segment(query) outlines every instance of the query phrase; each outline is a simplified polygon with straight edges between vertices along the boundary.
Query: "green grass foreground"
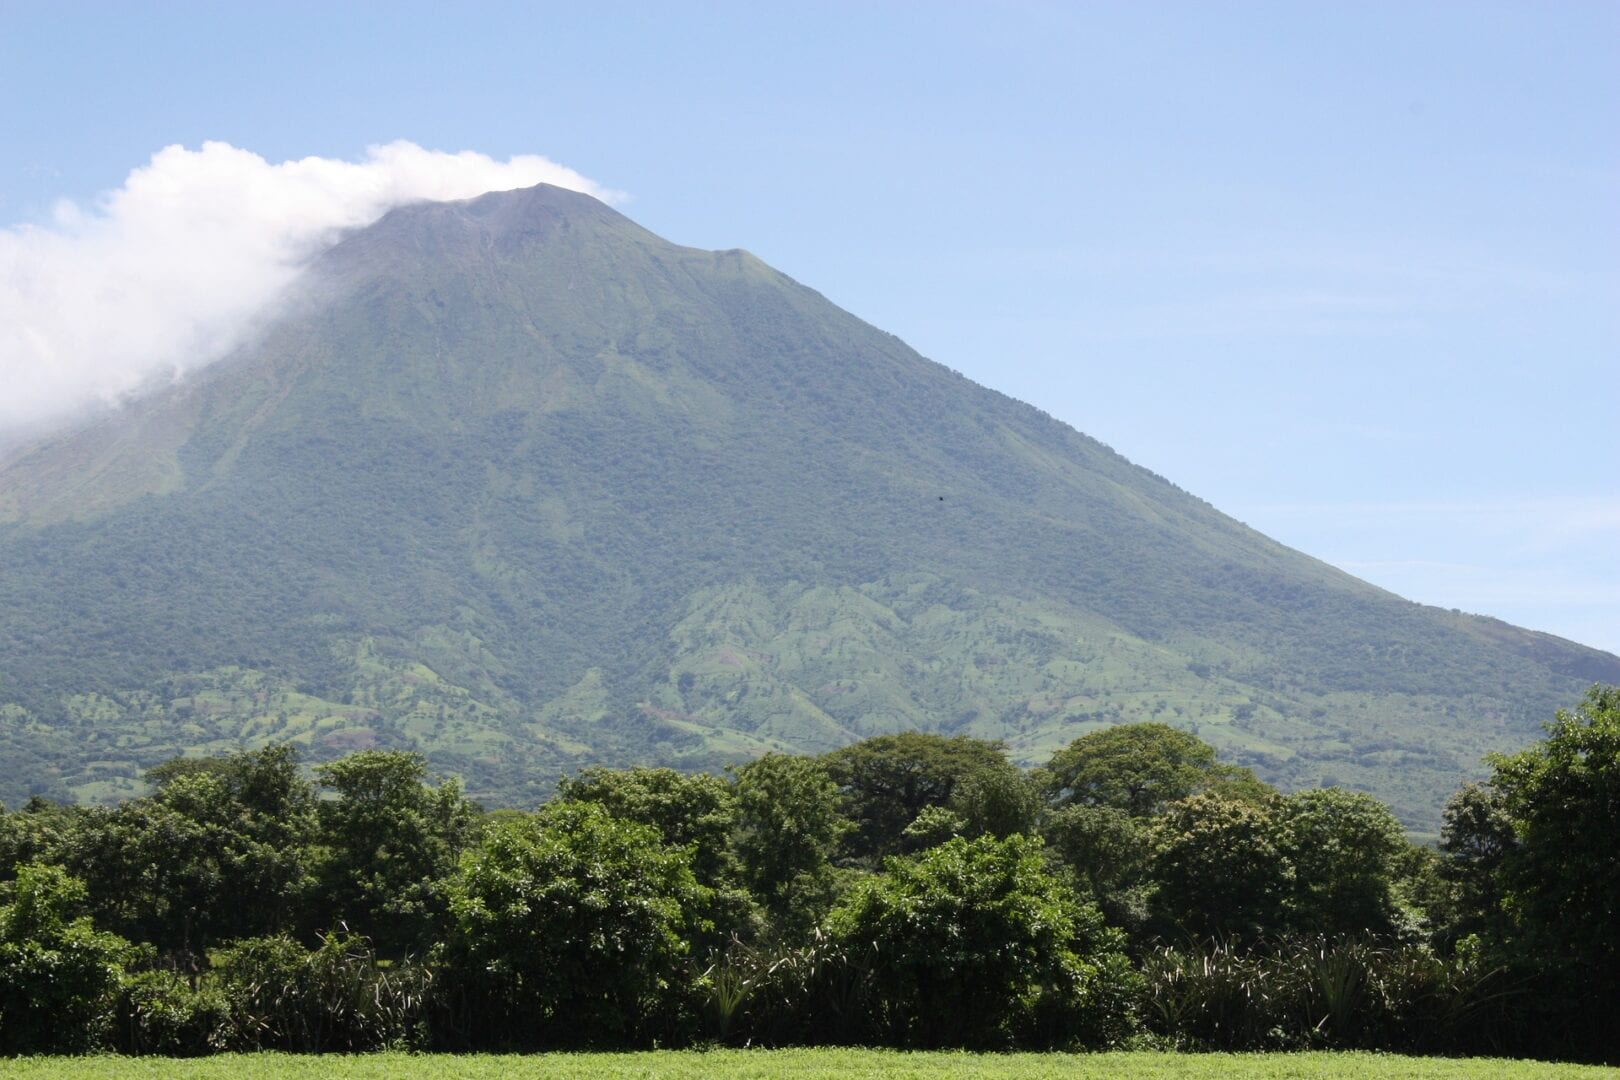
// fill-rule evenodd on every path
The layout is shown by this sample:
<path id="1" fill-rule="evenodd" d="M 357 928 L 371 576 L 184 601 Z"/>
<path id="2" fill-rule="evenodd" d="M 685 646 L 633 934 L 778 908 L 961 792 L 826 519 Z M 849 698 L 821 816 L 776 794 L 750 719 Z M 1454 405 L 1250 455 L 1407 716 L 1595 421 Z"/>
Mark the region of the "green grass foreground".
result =
<path id="1" fill-rule="evenodd" d="M 134 1077 L 261 1080 L 431 1080 L 454 1077 L 475 1080 L 703 1080 L 718 1078 L 742 1080 L 927 1080 L 966 1077 L 1000 1080 L 1181 1080 L 1252 1078 L 1263 1080 L 1342 1080 L 1349 1077 L 1382 1080 L 1529 1080 L 1620 1077 L 1614 1068 L 1489 1059 L 1445 1059 L 1362 1053 L 1181 1054 L 1144 1052 L 1091 1054 L 1032 1053 L 993 1055 L 834 1049 L 655 1052 L 612 1054 L 463 1055 L 418 1055 L 398 1054 L 301 1056 L 269 1053 L 189 1059 L 98 1057 L 0 1060 L 0 1077 L 93 1080 Z"/>

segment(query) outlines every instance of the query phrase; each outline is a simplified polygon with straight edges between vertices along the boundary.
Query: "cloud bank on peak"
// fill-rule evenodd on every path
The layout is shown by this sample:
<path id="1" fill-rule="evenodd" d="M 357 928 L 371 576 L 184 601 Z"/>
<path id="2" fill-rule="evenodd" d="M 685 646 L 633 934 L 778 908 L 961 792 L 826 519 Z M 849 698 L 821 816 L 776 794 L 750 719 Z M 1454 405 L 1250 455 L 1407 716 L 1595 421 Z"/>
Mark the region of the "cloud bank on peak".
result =
<path id="1" fill-rule="evenodd" d="M 0 434 L 57 419 L 89 405 L 113 403 L 155 378 L 176 377 L 217 359 L 241 341 L 254 318 L 290 283 L 305 262 L 346 230 L 369 224 L 397 205 L 424 200 L 454 200 L 546 182 L 614 202 L 623 196 L 539 155 L 518 155 L 503 162 L 475 152 L 445 153 L 400 141 L 370 148 L 361 162 L 312 157 L 277 164 L 224 142 L 208 142 L 196 151 L 177 145 L 164 148 L 88 208 L 65 200 L 57 205 L 52 223 L 0 229 Z"/>

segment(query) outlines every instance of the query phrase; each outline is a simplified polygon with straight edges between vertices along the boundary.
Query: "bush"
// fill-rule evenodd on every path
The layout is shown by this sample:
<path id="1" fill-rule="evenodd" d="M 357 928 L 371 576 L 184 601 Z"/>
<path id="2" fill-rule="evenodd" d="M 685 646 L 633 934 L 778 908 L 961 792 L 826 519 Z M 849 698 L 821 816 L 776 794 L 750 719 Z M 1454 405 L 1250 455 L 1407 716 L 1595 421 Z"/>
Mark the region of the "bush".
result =
<path id="1" fill-rule="evenodd" d="M 870 1012 L 868 1007 L 872 954 L 867 948 L 852 951 L 817 928 L 802 945 L 767 947 L 734 940 L 728 948 L 716 954 L 697 982 L 712 1036 L 720 1041 L 762 1046 L 842 1044 L 861 1041 L 869 1030 Z"/>
<path id="2" fill-rule="evenodd" d="M 312 1053 L 367 1051 L 424 1042 L 432 979 L 425 968 L 411 963 L 389 968 L 378 964 L 366 939 L 347 934 L 332 934 L 311 951 L 285 935 L 237 941 L 215 953 L 208 981 L 222 998 L 229 1020 L 220 1042 L 229 1050 L 282 1050 Z"/>
<path id="3" fill-rule="evenodd" d="M 1446 960 L 1417 945 L 1380 946 L 1365 938 L 1273 940 L 1245 946 L 1226 941 L 1160 947 L 1143 960 L 1148 1028 L 1176 1048 L 1203 1051 L 1352 1048 L 1410 1052 L 1499 1053 L 1502 1046 L 1492 1041 L 1505 1030 L 1514 996 L 1503 973 L 1463 954 Z"/>
<path id="4" fill-rule="evenodd" d="M 119 998 L 117 1048 L 121 1053 L 173 1057 L 197 1056 L 221 1051 L 228 1045 L 231 1026 L 230 1012 L 224 995 L 212 986 L 196 987 L 173 971 L 155 970 L 135 975 L 126 980 Z"/>
<path id="5" fill-rule="evenodd" d="M 96 930 L 87 916 L 72 917 L 85 900 L 85 886 L 56 865 L 28 864 L 18 868 L 12 902 L 0 909 L 0 1054 L 76 1053 L 101 1048 L 107 1041 L 123 963 L 131 948 L 121 937 Z"/>
<path id="6" fill-rule="evenodd" d="M 446 959 L 456 984 L 455 1039 L 480 1046 L 562 1047 L 644 1045 L 677 1032 L 694 1002 L 692 975 L 688 966 L 687 913 L 700 905 L 687 849 L 666 850 L 654 828 L 617 819 L 595 803 L 552 803 L 531 817 L 495 827 L 465 859 L 452 887 L 453 933 Z"/>
<path id="7" fill-rule="evenodd" d="M 1106 928 L 1094 907 L 1083 907 L 1044 869 L 1040 841 L 1020 835 L 998 840 L 987 836 L 971 840 L 956 838 L 910 861 L 890 860 L 885 874 L 861 884 L 829 918 L 830 937 L 846 954 L 868 962 L 869 1034 L 880 1040 L 902 1046 L 995 1048 L 1115 1043 L 1131 1030 L 1132 977 L 1118 932 Z"/>

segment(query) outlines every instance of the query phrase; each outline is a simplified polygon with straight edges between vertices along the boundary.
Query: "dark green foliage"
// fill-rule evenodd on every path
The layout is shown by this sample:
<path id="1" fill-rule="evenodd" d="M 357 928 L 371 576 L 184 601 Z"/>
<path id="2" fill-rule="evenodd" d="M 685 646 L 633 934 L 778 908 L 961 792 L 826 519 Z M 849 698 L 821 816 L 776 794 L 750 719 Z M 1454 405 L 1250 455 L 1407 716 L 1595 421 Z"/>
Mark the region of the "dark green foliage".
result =
<path id="1" fill-rule="evenodd" d="M 109 1034 L 109 1022 L 119 986 L 121 967 L 131 950 L 126 940 L 96 929 L 83 911 L 85 886 L 56 866 L 29 864 L 18 867 L 10 902 L 0 908 L 0 1054 L 80 1053 L 101 1047 Z"/>
<path id="2" fill-rule="evenodd" d="M 1446 849 L 1458 909 L 1448 934 L 1461 953 L 1479 953 L 1506 965 L 1534 989 L 1528 1009 L 1535 1037 L 1525 1041 L 1537 1053 L 1592 1055 L 1617 1061 L 1613 1032 L 1620 1005 L 1620 687 L 1593 687 L 1574 709 L 1558 711 L 1542 742 L 1517 754 L 1492 756 L 1493 776 L 1487 786 L 1464 790 L 1448 807 Z"/>
<path id="3" fill-rule="evenodd" d="M 1042 828 L 1049 855 L 1066 868 L 1076 886 L 1099 905 L 1110 923 L 1134 933 L 1143 931 L 1148 915 L 1147 904 L 1151 893 L 1150 872 L 1153 866 L 1153 830 L 1148 823 L 1117 807 L 1069 805 L 1048 814 Z"/>
<path id="4" fill-rule="evenodd" d="M 1210 786 L 1221 775 L 1214 749 L 1194 735 L 1159 723 L 1140 723 L 1117 726 L 1082 736 L 1054 755 L 1043 770 L 1042 781 L 1056 807 L 1072 805 L 1113 807 L 1139 817 L 1158 813 L 1169 804 Z"/>
<path id="5" fill-rule="evenodd" d="M 457 1022 L 462 1036 L 477 1045 L 540 1047 L 643 1045 L 673 1035 L 689 1002 L 688 917 L 698 888 L 685 849 L 666 850 L 654 828 L 618 819 L 592 803 L 559 803 L 545 807 L 530 819 L 498 824 L 465 857 L 451 890 L 454 924 L 446 953 L 451 976 L 465 995 Z"/>
<path id="6" fill-rule="evenodd" d="M 1213 795 L 1194 795 L 1173 804 L 1154 823 L 1154 877 L 1159 886 L 1152 899 L 1153 912 L 1167 932 L 1178 930 L 1196 935 L 1227 934 L 1248 937 L 1279 931 L 1284 925 L 1286 905 L 1294 885 L 1294 870 L 1279 846 L 1275 819 L 1268 808 Z"/>
<path id="7" fill-rule="evenodd" d="M 1294 890 L 1289 902 L 1288 925 L 1293 932 L 1331 936 L 1362 933 L 1388 935 L 1400 921 L 1395 890 L 1399 859 L 1408 846 L 1399 824 L 1388 808 L 1369 795 L 1337 789 L 1315 789 L 1282 796 L 1275 804 L 1274 814 L 1282 852 L 1293 868 Z"/>
<path id="8" fill-rule="evenodd" d="M 831 857 L 850 824 L 839 811 L 839 793 L 825 767 L 818 760 L 782 755 L 766 755 L 736 770 L 737 826 L 735 845 L 747 885 L 764 908 L 776 933 L 791 938 L 801 936 L 817 924 L 831 903 L 834 886 Z"/>
<path id="9" fill-rule="evenodd" d="M 313 788 L 298 772 L 296 750 L 288 745 L 229 756 L 216 766 L 170 771 L 154 796 L 86 815 L 64 840 L 56 856 L 88 884 L 91 908 L 100 924 L 195 964 L 201 953 L 229 939 L 271 933 L 289 924 L 306 896 L 316 820 Z"/>
<path id="10" fill-rule="evenodd" d="M 321 785 L 335 791 L 338 798 L 320 803 L 319 814 L 322 853 L 316 872 L 321 926 L 342 926 L 371 940 L 385 955 L 421 954 L 444 933 L 447 911 L 446 883 L 460 854 L 473 839 L 477 809 L 463 798 L 458 781 L 445 781 L 436 788 L 426 785 L 426 765 L 417 754 L 364 750 L 315 769 Z"/>
<path id="11" fill-rule="evenodd" d="M 1039 841 L 1017 835 L 1000 840 L 987 836 L 974 840 L 956 838 L 909 861 L 891 859 L 882 875 L 858 885 L 829 919 L 831 937 L 848 951 L 870 958 L 868 997 L 873 1036 L 887 1044 L 920 1047 L 957 1046 L 984 1048 L 1109 1042 L 1125 1035 L 1133 1024 L 1119 984 L 1131 981 L 1119 933 L 1106 928 L 1095 909 L 1080 906 L 1044 869 Z"/>
<path id="12" fill-rule="evenodd" d="M 730 846 L 737 813 L 737 799 L 730 782 L 710 774 L 684 774 L 668 768 L 635 768 L 620 770 L 594 767 L 564 779 L 557 788 L 560 801 L 594 802 L 602 806 L 615 817 L 655 827 L 666 846 L 690 848 L 692 869 L 699 882 L 714 888 L 736 881 L 740 870 Z"/>
<path id="13" fill-rule="evenodd" d="M 703 1040 L 769 1045 L 874 1042 L 911 1046 L 1037 1047 L 1118 1044 L 1146 1017 L 1150 1039 L 1204 1049 L 1348 1047 L 1612 1060 L 1615 992 L 1606 886 L 1614 857 L 1607 798 L 1614 765 L 1615 692 L 1598 688 L 1529 752 L 1496 759 L 1497 776 L 1452 800 L 1441 853 L 1407 844 L 1387 809 L 1363 794 L 1329 789 L 1278 795 L 1230 774 L 1150 815 L 1076 800 L 1041 813 L 1022 774 L 989 763 L 912 818 L 899 839 L 912 850 L 875 873 L 832 865 L 843 832 L 842 796 L 820 759 L 767 754 L 726 779 L 650 769 L 585 771 L 537 813 L 479 813 L 453 785 L 427 786 L 422 761 L 406 753 L 360 752 L 316 770 L 335 796 L 317 805 L 290 752 L 276 749 L 153 770 L 158 791 L 112 811 L 53 808 L 37 800 L 0 821 L 12 881 L 0 883 L 0 1053 L 105 1048 L 185 1056 L 226 1049 L 365 1050 L 391 1046 L 491 1049 L 671 1045 Z M 325 918 L 362 920 L 392 944 L 390 957 L 353 929 L 321 930 Z M 135 946 L 99 928 L 86 911 L 140 932 Z"/>
<path id="14" fill-rule="evenodd" d="M 116 1048 L 124 1054 L 189 1057 L 225 1051 L 233 1042 L 231 1002 L 213 980 L 206 980 L 200 986 L 170 969 L 141 971 L 126 978 L 120 995 L 116 1031 Z"/>
<path id="15" fill-rule="evenodd" d="M 70 839 L 92 815 L 82 807 L 57 804 L 35 797 L 19 810 L 9 813 L 0 810 L 0 881 L 11 880 L 19 866 L 34 862 L 54 862 L 62 859 Z"/>
<path id="16" fill-rule="evenodd" d="M 1515 755 L 1493 757 L 1492 788 L 1500 794 L 1501 808 L 1512 823 L 1517 842 L 1500 855 L 1506 895 L 1504 902 L 1526 947 L 1544 959 L 1596 975 L 1610 994 L 1620 991 L 1620 687 L 1594 687 L 1573 710 L 1559 710 L 1542 743 Z"/>
<path id="17" fill-rule="evenodd" d="M 1447 888 L 1432 906 L 1443 919 L 1443 939 L 1448 947 L 1467 936 L 1486 932 L 1498 941 L 1508 936 L 1503 902 L 1505 883 L 1502 871 L 1504 861 L 1518 845 L 1513 823 L 1502 804 L 1501 793 L 1492 786 L 1467 783 L 1446 803 L 1440 850 L 1445 854 L 1437 869 Z"/>
<path id="18" fill-rule="evenodd" d="M 1003 834 L 1027 829 L 1033 818 L 1034 805 L 1021 789 L 1023 777 L 1007 760 L 1001 745 L 963 736 L 948 737 L 921 732 L 907 732 L 866 739 L 824 756 L 822 761 L 844 796 L 845 813 L 856 825 L 845 841 L 850 856 L 873 862 L 901 850 L 901 834 L 926 808 L 950 806 L 959 795 L 963 801 L 954 807 L 967 828 Z"/>
<path id="19" fill-rule="evenodd" d="M 850 1044 L 872 1039 L 870 998 L 873 968 L 877 958 L 862 944 L 849 945 L 817 929 L 797 943 L 750 944 L 738 941 L 715 954 L 698 982 L 710 1035 L 724 1042 L 768 1046 Z"/>
<path id="20" fill-rule="evenodd" d="M 209 982 L 225 1005 L 228 1026 L 219 1038 L 229 1050 L 281 1049 L 306 1053 L 354 1052 L 403 1046 L 423 1037 L 432 983 L 426 968 L 410 964 L 382 969 L 364 938 L 334 933 L 309 950 L 286 936 L 240 940 L 215 954 Z"/>
<path id="21" fill-rule="evenodd" d="M 1026 773 L 1003 761 L 971 772 L 958 782 L 948 804 L 963 822 L 963 835 L 970 837 L 985 835 L 1000 837 L 1034 832 L 1044 805 L 1038 785 Z"/>
<path id="22" fill-rule="evenodd" d="M 1194 736 L 1158 724 L 1120 726 L 1077 739 L 1038 774 L 1055 806 L 1041 827 L 1054 856 L 1097 901 L 1113 922 L 1140 935 L 1152 929 L 1218 935 L 1392 933 L 1407 922 L 1400 905 L 1411 891 L 1397 891 L 1409 845 L 1390 809 L 1364 793 L 1319 788 L 1281 797 L 1246 771 L 1217 763 L 1212 748 Z"/>
<path id="23" fill-rule="evenodd" d="M 1419 946 L 1380 945 L 1358 938 L 1300 938 L 1243 946 L 1221 941 L 1156 949 L 1145 958 L 1142 970 L 1147 986 L 1145 1016 L 1148 1028 L 1181 1049 L 1210 1051 L 1380 1047 L 1432 1053 L 1502 1053 L 1516 1041 L 1523 1046 L 1523 988 L 1515 988 L 1500 970 L 1463 957 L 1446 960 Z"/>
<path id="24" fill-rule="evenodd" d="M 937 846 L 955 837 L 966 835 L 969 831 L 967 823 L 959 813 L 945 806 L 930 806 L 921 811 L 902 832 L 898 842 L 900 853 L 911 854 Z"/>
<path id="25" fill-rule="evenodd" d="M 657 828 L 666 847 L 685 849 L 699 887 L 688 913 L 693 947 L 701 952 L 720 948 L 736 935 L 752 939 L 761 932 L 759 911 L 743 884 L 742 866 L 732 845 L 738 824 L 738 805 L 732 782 L 710 774 L 682 774 L 670 769 L 641 767 L 622 770 L 591 768 L 559 783 L 558 800 L 596 803 L 615 817 Z"/>

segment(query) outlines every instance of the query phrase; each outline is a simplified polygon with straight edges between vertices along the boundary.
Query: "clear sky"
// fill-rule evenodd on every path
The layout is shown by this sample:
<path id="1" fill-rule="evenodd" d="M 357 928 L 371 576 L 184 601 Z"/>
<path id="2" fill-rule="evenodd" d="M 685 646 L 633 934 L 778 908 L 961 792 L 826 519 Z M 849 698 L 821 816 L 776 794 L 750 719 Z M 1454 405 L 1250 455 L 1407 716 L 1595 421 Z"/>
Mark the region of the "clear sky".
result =
<path id="1" fill-rule="evenodd" d="M 369 146 L 404 139 L 437 150 L 544 155 L 628 196 L 620 209 L 671 240 L 708 248 L 744 247 L 944 364 L 1052 413 L 1268 534 L 1414 599 L 1496 616 L 1620 652 L 1620 5 L 1612 2 L 946 3 L 89 3 L 0 1 L 0 229 L 47 221 L 59 197 L 91 205 L 164 146 L 222 140 L 276 162 L 313 155 L 357 162 Z"/>

